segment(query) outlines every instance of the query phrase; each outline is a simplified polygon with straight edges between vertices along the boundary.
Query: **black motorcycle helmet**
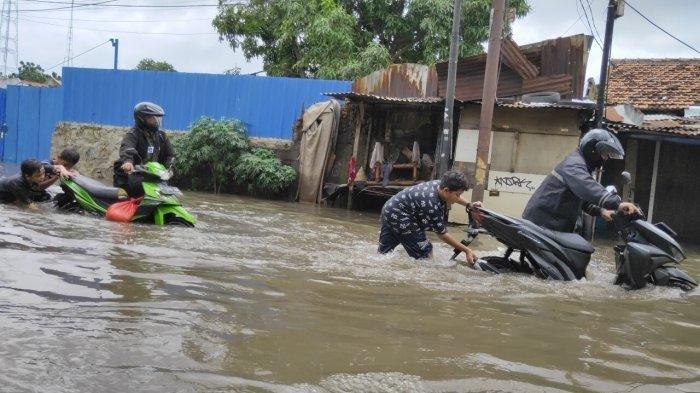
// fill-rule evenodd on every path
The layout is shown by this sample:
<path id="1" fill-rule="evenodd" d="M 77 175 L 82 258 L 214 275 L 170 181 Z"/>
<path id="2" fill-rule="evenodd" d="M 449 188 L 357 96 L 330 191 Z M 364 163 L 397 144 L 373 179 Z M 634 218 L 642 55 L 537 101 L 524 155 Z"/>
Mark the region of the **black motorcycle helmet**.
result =
<path id="1" fill-rule="evenodd" d="M 165 114 L 163 108 L 156 104 L 149 102 L 139 102 L 134 108 L 134 118 L 137 128 L 144 129 L 152 131 L 157 131 L 162 121 L 162 118 Z M 144 121 L 146 116 L 156 116 L 159 120 L 158 124 L 154 127 L 149 125 Z"/>
<path id="2" fill-rule="evenodd" d="M 624 159 L 624 150 L 620 142 L 615 135 L 608 131 L 603 129 L 593 129 L 584 134 L 580 141 L 579 147 L 587 163 L 593 168 L 601 167 L 603 163 L 607 159 Z"/>

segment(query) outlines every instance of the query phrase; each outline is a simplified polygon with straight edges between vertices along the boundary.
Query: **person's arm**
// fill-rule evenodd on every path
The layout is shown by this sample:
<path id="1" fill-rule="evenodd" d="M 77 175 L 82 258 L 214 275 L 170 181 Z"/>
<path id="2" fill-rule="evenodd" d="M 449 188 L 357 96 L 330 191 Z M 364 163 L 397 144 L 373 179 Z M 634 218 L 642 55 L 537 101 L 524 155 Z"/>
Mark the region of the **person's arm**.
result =
<path id="1" fill-rule="evenodd" d="M 593 177 L 583 163 L 576 163 L 564 166 L 561 170 L 555 170 L 569 189 L 579 198 L 585 202 L 603 208 L 613 210 L 617 210 L 622 201 L 619 196 L 608 191 L 599 183 Z"/>
<path id="2" fill-rule="evenodd" d="M 119 151 L 119 160 L 123 163 L 131 163 L 132 165 L 136 162 L 135 157 L 137 153 L 137 147 L 138 141 L 137 137 L 135 133 L 130 131 L 125 134 L 122 140 Z"/>
<path id="3" fill-rule="evenodd" d="M 602 217 L 606 221 L 612 221 L 613 217 L 614 211 L 606 209 L 588 202 L 584 202 L 582 209 L 584 212 L 594 217 Z"/>
<path id="4" fill-rule="evenodd" d="M 466 262 L 471 265 L 475 263 L 476 257 L 472 250 L 466 246 L 461 243 L 446 231 L 446 232 L 437 235 L 444 242 L 451 246 L 454 250 L 459 250 L 465 253 Z"/>
<path id="5" fill-rule="evenodd" d="M 52 185 L 55 184 L 59 177 L 53 174 L 51 174 L 53 175 L 47 178 L 43 181 L 38 184 L 38 188 L 41 190 L 45 190 Z"/>
<path id="6" fill-rule="evenodd" d="M 170 141 L 168 137 L 165 133 L 161 132 L 162 144 L 162 152 L 164 160 L 163 165 L 167 168 L 171 166 L 174 162 L 175 158 L 174 150 Z"/>
<path id="7" fill-rule="evenodd" d="M 481 201 L 471 202 L 467 200 L 464 196 L 460 196 L 459 200 L 454 203 L 456 203 L 460 205 L 465 206 L 467 209 L 471 207 L 479 207 L 483 206 Z"/>

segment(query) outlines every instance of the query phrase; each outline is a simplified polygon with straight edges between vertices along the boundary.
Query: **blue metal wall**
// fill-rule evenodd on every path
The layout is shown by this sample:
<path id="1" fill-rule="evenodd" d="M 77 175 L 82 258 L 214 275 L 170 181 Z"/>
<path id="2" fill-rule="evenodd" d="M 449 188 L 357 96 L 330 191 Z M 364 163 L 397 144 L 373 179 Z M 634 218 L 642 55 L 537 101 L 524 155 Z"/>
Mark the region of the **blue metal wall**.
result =
<path id="1" fill-rule="evenodd" d="M 329 99 L 321 93 L 350 91 L 351 82 L 343 81 L 251 76 L 239 76 L 161 72 L 63 68 L 64 110 L 63 121 L 129 126 L 133 124 L 132 108 L 139 101 L 151 101 L 163 106 L 166 111 L 163 128 L 174 130 L 185 130 L 201 116 L 236 118 L 246 123 L 251 136 L 290 139 L 294 120 L 301 114 L 302 107 L 308 108 L 311 104 Z"/>
<path id="2" fill-rule="evenodd" d="M 0 89 L 0 161 L 3 161 L 4 149 L 4 137 L 7 129 L 6 124 L 6 107 L 7 89 Z"/>
<path id="3" fill-rule="evenodd" d="M 6 101 L 6 119 L 7 129 L 3 141 L 4 149 L 3 162 L 18 163 L 27 158 L 36 158 L 41 160 L 50 158 L 51 139 L 56 123 L 61 120 L 63 111 L 62 88 L 46 88 L 15 86 L 8 86 Z"/>

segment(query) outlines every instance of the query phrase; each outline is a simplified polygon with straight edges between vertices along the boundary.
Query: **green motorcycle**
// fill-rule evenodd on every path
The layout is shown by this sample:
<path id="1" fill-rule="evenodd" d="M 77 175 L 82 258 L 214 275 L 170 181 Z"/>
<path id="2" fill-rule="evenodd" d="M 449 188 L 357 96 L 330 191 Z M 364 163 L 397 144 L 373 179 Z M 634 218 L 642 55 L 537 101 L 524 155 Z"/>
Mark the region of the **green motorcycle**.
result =
<path id="1" fill-rule="evenodd" d="M 144 165 L 137 165 L 129 176 L 139 176 L 145 195 L 137 201 L 131 200 L 136 206 L 136 210 L 128 220 L 132 222 L 150 223 L 158 225 L 171 225 L 193 227 L 196 222 L 196 218 L 182 207 L 177 197 L 183 194 L 177 187 L 170 186 L 166 183 L 172 176 L 172 171 L 157 162 L 149 162 Z M 130 200 L 125 190 L 121 188 L 107 186 L 96 180 L 82 175 L 78 175 L 72 178 L 61 180 L 61 187 L 65 193 L 59 200 L 58 207 L 70 211 L 82 211 L 101 216 L 107 215 L 109 207 L 116 203 L 123 203 Z"/>

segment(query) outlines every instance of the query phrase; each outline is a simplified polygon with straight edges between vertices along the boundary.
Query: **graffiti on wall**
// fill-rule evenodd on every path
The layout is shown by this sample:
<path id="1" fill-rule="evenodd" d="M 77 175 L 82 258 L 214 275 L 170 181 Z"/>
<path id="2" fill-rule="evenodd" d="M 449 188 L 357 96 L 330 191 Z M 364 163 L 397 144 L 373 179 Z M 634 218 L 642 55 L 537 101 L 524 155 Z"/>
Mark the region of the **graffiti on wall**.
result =
<path id="1" fill-rule="evenodd" d="M 531 194 L 537 189 L 546 176 L 534 174 L 520 173 L 493 171 L 489 172 L 488 190 L 493 190 L 516 193 Z"/>

